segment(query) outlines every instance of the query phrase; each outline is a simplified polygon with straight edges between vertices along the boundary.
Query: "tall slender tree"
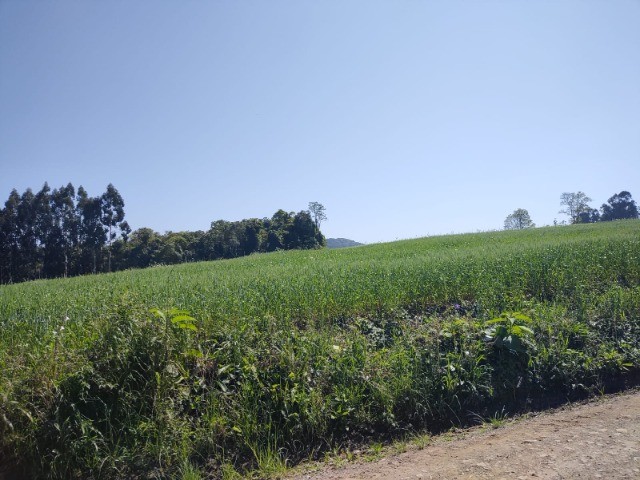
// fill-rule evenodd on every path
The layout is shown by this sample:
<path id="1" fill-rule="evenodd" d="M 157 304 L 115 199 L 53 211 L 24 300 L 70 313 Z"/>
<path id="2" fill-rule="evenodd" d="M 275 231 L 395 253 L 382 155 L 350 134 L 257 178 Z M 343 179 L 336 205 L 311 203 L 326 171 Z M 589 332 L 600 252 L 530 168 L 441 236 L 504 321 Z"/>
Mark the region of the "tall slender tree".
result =
<path id="1" fill-rule="evenodd" d="M 33 212 L 34 232 L 36 241 L 37 257 L 36 267 L 37 271 L 33 273 L 40 277 L 48 277 L 50 255 L 53 245 L 50 246 L 52 229 L 52 218 L 50 188 L 46 181 L 41 190 L 35 195 L 33 205 Z"/>
<path id="2" fill-rule="evenodd" d="M 17 275 L 17 266 L 20 261 L 20 237 L 18 213 L 18 209 L 20 202 L 20 196 L 16 189 L 13 189 L 5 203 L 5 206 L 2 212 L 2 221 L 0 225 L 0 233 L 2 242 L 1 259 L 3 265 L 1 270 L 3 283 L 10 283 L 21 280 Z"/>
<path id="3" fill-rule="evenodd" d="M 89 197 L 84 188 L 80 186 L 77 193 L 77 202 L 76 206 L 79 219 L 79 241 L 82 255 L 81 266 L 81 273 L 85 273 L 90 269 L 92 273 L 96 273 L 101 262 L 102 250 L 106 242 L 106 232 L 102 223 L 102 206 L 100 197 Z"/>
<path id="4" fill-rule="evenodd" d="M 100 197 L 101 205 L 101 219 L 104 226 L 108 233 L 107 239 L 108 257 L 108 271 L 111 271 L 112 244 L 117 236 L 116 229 L 120 227 L 124 220 L 124 202 L 121 196 L 115 187 L 110 183 L 107 188 L 106 192 Z"/>
<path id="5" fill-rule="evenodd" d="M 320 230 L 321 222 L 327 220 L 327 217 L 325 211 L 325 207 L 320 203 L 315 201 L 308 204 L 308 209 L 314 221 L 316 230 Z"/>
<path id="6" fill-rule="evenodd" d="M 78 246 L 78 234 L 79 220 L 76 214 L 75 201 L 75 189 L 70 182 L 66 187 L 62 187 L 53 190 L 51 197 L 51 204 L 53 221 L 52 234 L 52 244 L 56 245 L 58 268 L 55 274 L 67 277 L 70 273 L 75 250 Z"/>
<path id="7" fill-rule="evenodd" d="M 35 196 L 29 187 L 20 197 L 20 202 L 18 206 L 18 212 L 19 252 L 19 258 L 20 262 L 18 266 L 19 278 L 26 280 L 36 278 L 38 255 L 38 245 L 35 224 Z"/>

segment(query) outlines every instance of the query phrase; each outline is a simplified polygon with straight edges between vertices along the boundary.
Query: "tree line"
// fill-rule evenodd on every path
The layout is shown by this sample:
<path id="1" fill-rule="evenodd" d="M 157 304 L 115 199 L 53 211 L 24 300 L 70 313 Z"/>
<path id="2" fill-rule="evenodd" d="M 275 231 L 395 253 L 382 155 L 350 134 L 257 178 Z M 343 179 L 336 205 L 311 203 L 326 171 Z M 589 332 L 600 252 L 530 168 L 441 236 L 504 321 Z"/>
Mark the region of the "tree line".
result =
<path id="1" fill-rule="evenodd" d="M 123 198 L 111 183 L 100 196 L 91 197 L 81 185 L 77 190 L 71 183 L 53 190 L 46 183 L 35 195 L 29 187 L 22 195 L 14 188 L 0 211 L 0 283 L 12 283 L 41 278 L 69 277 L 78 275 L 193 261 L 232 258 L 257 252 L 268 252 L 283 249 L 309 249 L 323 247 L 326 241 L 320 230 L 321 221 L 326 219 L 324 207 L 317 202 L 310 202 L 309 209 L 296 213 L 279 210 L 270 218 L 253 218 L 232 222 L 221 220 L 212 222 L 208 231 L 158 233 L 149 228 L 142 228 L 132 231 L 125 219 Z"/>
<path id="2" fill-rule="evenodd" d="M 607 202 L 601 205 L 600 210 L 591 208 L 589 204 L 592 200 L 583 192 L 579 191 L 574 193 L 566 192 L 561 195 L 561 205 L 566 207 L 559 212 L 568 215 L 572 224 L 583 223 L 595 223 L 599 221 L 608 221 L 639 218 L 639 213 L 636 203 L 633 199 L 631 193 L 627 191 L 622 191 L 610 197 Z"/>
<path id="3" fill-rule="evenodd" d="M 637 205 L 630 192 L 625 191 L 615 194 L 608 199 L 607 203 L 603 203 L 599 210 L 591 207 L 588 203 L 592 201 L 583 191 L 562 193 L 560 203 L 564 208 L 559 212 L 568 216 L 571 224 L 588 223 L 595 223 L 601 221 L 608 221 L 630 219 L 636 219 L 640 217 Z M 529 213 L 526 209 L 519 208 L 506 217 L 504 224 L 505 230 L 515 230 L 536 227 L 531 219 Z M 554 220 L 554 225 L 558 223 Z"/>
<path id="4" fill-rule="evenodd" d="M 149 228 L 141 228 L 133 232 L 127 241 L 121 240 L 114 241 L 113 250 L 114 265 L 117 269 L 140 268 L 156 265 L 164 265 L 207 260 L 228 259 L 251 254 L 294 249 L 313 249 L 325 246 L 326 241 L 310 211 L 288 212 L 280 209 L 270 218 L 253 218 L 236 221 L 219 220 L 212 222 L 209 231 L 168 232 L 161 234 Z"/>

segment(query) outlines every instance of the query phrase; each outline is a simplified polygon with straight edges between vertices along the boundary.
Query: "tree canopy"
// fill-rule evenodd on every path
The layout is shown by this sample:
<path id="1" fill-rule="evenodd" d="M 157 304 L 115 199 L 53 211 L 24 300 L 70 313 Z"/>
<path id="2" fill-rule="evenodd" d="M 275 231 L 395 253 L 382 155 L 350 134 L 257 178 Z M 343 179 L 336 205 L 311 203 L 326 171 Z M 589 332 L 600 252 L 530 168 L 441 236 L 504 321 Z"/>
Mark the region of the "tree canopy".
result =
<path id="1" fill-rule="evenodd" d="M 561 197 L 561 205 L 566 207 L 559 213 L 564 213 L 570 216 L 571 223 L 594 223 L 600 221 L 607 221 L 639 218 L 639 213 L 636 203 L 633 199 L 631 193 L 627 191 L 622 191 L 609 198 L 607 202 L 601 206 L 600 211 L 589 206 L 587 203 L 593 201 L 587 195 L 580 191 L 575 193 L 563 193 Z"/>
<path id="2" fill-rule="evenodd" d="M 535 227 L 535 224 L 533 223 L 527 210 L 519 208 L 517 209 L 511 214 L 506 217 L 504 224 L 504 230 L 518 230 L 522 229 Z"/>
<path id="3" fill-rule="evenodd" d="M 601 218 L 602 221 L 607 221 L 625 219 L 633 219 L 639 217 L 638 209 L 636 203 L 632 198 L 631 194 L 627 191 L 623 191 L 609 198 L 607 203 L 602 205 L 601 210 L 602 213 Z"/>
<path id="4" fill-rule="evenodd" d="M 315 202 L 310 202 L 308 206 L 308 210 L 312 217 L 316 227 L 319 231 L 322 221 L 328 220 L 325 211 L 325 207 L 321 203 L 313 201 Z"/>
<path id="5" fill-rule="evenodd" d="M 590 210 L 588 203 L 592 201 L 583 191 L 579 191 L 574 193 L 570 192 L 564 192 L 561 196 L 561 205 L 566 207 L 558 212 L 568 215 L 571 223 L 579 223 L 580 215 Z"/>

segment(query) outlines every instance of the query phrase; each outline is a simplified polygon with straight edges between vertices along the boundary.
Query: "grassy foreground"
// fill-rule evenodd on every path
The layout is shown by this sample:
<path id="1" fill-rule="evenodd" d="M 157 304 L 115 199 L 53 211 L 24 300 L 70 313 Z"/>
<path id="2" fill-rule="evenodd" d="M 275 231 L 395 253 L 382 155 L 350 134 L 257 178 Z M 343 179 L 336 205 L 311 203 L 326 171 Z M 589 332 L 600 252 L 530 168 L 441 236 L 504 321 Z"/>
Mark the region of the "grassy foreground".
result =
<path id="1" fill-rule="evenodd" d="M 628 221 L 526 230 L 436 237 L 340 250 L 280 252 L 237 259 L 0 287 L 0 461 L 48 478 L 231 478 L 258 468 L 262 475 L 349 442 L 423 429 L 436 429 L 505 410 L 522 409 L 541 398 L 571 398 L 613 387 L 640 366 L 640 221 Z"/>

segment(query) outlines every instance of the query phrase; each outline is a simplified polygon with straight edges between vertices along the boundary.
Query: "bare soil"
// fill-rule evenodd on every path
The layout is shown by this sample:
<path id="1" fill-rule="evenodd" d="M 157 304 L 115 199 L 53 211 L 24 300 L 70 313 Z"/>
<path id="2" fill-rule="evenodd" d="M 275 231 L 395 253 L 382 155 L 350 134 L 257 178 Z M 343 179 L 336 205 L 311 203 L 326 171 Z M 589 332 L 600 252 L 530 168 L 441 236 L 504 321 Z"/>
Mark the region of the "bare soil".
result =
<path id="1" fill-rule="evenodd" d="M 601 398 L 587 403 L 568 406 L 552 411 L 531 415 L 507 422 L 498 428 L 487 426 L 473 428 L 464 432 L 435 437 L 423 448 L 411 446 L 403 453 L 392 455 L 368 463 L 361 459 L 342 466 L 321 465 L 317 471 L 296 474 L 295 480 L 419 479 L 640 479 L 640 392 L 637 390 L 623 394 Z"/>

